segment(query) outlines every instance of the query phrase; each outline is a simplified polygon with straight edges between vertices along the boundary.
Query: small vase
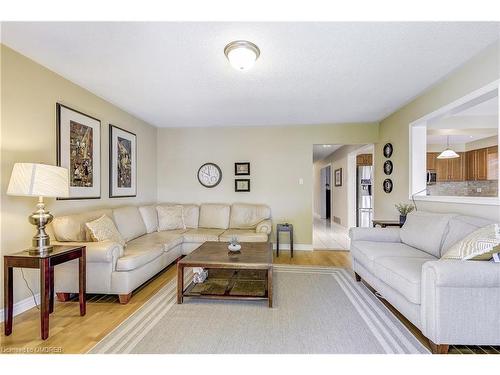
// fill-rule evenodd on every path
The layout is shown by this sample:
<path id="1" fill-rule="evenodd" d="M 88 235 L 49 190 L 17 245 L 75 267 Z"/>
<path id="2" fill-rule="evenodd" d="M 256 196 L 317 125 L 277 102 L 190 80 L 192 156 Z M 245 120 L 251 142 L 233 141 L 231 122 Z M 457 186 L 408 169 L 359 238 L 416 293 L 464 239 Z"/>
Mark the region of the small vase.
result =
<path id="1" fill-rule="evenodd" d="M 406 220 L 406 215 L 401 215 L 400 214 L 399 219 L 400 226 L 403 226 Z"/>

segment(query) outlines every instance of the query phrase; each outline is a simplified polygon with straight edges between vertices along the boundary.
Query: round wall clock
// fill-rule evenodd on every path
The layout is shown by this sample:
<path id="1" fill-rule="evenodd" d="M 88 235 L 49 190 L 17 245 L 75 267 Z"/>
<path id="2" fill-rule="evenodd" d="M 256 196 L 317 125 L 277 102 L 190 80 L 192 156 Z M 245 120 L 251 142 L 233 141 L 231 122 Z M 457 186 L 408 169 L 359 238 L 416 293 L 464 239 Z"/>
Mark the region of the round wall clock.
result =
<path id="1" fill-rule="evenodd" d="M 199 168 L 197 176 L 198 180 L 203 187 L 211 188 L 217 186 L 220 182 L 222 178 L 222 173 L 220 167 L 213 163 L 205 163 Z"/>
<path id="2" fill-rule="evenodd" d="M 391 193 L 391 192 L 393 188 L 393 183 L 391 179 L 385 179 L 383 183 L 383 188 L 385 193 Z"/>
<path id="3" fill-rule="evenodd" d="M 383 149 L 383 153 L 386 158 L 390 158 L 393 152 L 393 147 L 391 143 L 388 143 L 384 145 Z"/>
<path id="4" fill-rule="evenodd" d="M 384 167 L 383 165 L 384 172 L 386 175 L 390 175 L 392 173 L 393 169 L 393 165 L 392 161 L 388 160 L 384 162 Z"/>

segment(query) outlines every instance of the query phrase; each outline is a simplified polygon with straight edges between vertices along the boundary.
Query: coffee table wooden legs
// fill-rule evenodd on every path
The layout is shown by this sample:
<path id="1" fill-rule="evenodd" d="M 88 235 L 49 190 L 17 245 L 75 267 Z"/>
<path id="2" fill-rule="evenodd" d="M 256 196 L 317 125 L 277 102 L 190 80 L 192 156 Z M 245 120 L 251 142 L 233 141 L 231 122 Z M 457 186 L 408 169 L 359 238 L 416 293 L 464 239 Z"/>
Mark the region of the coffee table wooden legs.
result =
<path id="1" fill-rule="evenodd" d="M 267 273 L 267 281 L 268 287 L 267 285 L 268 293 L 268 304 L 269 308 L 272 308 L 273 306 L 273 282 L 272 277 L 273 271 L 272 267 L 269 267 Z"/>
<path id="2" fill-rule="evenodd" d="M 184 279 L 184 268 L 181 264 L 177 263 L 177 304 L 181 304 L 183 303 L 183 299 Z"/>

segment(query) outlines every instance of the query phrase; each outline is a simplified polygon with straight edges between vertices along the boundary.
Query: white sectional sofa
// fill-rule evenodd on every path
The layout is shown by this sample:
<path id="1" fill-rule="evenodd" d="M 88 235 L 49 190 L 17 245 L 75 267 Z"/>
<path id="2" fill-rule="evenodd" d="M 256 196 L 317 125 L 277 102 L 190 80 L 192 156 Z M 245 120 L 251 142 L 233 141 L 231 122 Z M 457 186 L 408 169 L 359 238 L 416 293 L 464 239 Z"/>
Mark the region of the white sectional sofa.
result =
<path id="1" fill-rule="evenodd" d="M 500 264 L 485 261 L 440 259 L 450 247 L 474 231 L 492 222 L 481 218 L 449 214 L 438 214 L 419 212 L 410 215 L 402 229 L 386 228 L 352 228 L 350 232 L 353 267 L 357 281 L 364 280 L 420 330 L 429 340 L 434 353 L 446 353 L 450 344 L 459 345 L 500 345 Z"/>
<path id="2" fill-rule="evenodd" d="M 183 204 L 183 229 L 158 231 L 157 205 L 151 205 L 138 207 L 132 206 L 100 210 L 56 217 L 49 228 L 54 244 L 66 245 L 71 244 L 81 244 L 86 246 L 87 266 L 87 293 L 114 294 L 119 295 L 121 303 L 127 303 L 134 290 L 183 255 L 187 255 L 206 241 L 229 241 L 233 235 L 241 242 L 267 242 L 272 228 L 270 208 L 266 205 L 248 204 L 203 204 L 199 205 Z M 125 246 L 108 241 L 93 242 L 87 230 L 85 224 L 102 216 L 106 215 L 112 219 L 126 242 Z M 73 261 L 61 265 L 55 268 L 55 291 L 61 301 L 67 299 L 70 293 L 78 293 L 77 274 L 77 262 Z"/>

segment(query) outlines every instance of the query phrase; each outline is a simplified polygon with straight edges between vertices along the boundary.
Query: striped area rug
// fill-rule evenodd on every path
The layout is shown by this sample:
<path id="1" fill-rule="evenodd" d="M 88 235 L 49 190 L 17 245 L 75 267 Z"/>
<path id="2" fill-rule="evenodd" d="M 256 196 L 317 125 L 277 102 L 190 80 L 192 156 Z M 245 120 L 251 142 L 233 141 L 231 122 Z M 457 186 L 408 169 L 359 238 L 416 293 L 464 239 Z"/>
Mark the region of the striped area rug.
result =
<path id="1" fill-rule="evenodd" d="M 176 305 L 176 280 L 172 280 L 139 309 L 93 348 L 89 353 L 390 353 L 411 354 L 428 353 L 428 351 L 380 301 L 363 284 L 355 282 L 351 274 L 346 269 L 279 265 L 274 266 L 274 308 L 268 309 L 266 301 L 229 301 L 186 299 L 182 305 Z"/>

